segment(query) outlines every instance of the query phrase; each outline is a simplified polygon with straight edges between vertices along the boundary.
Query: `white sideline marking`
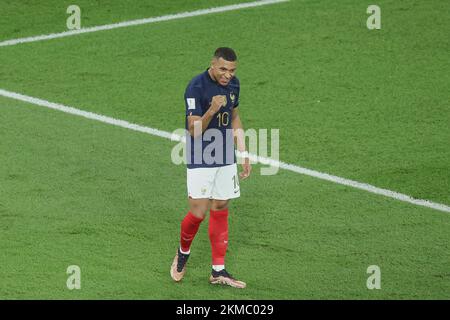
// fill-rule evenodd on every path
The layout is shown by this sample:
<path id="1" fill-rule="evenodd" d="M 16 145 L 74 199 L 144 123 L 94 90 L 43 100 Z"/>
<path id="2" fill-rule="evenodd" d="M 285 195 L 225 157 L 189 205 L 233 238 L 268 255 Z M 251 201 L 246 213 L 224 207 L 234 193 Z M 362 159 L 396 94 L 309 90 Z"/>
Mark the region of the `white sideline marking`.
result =
<path id="1" fill-rule="evenodd" d="M 230 5 L 225 6 L 180 13 L 134 20 L 111 24 L 85 28 L 57 33 L 21 38 L 8 40 L 0 42 L 0 46 L 10 46 L 23 43 L 33 42 L 52 39 L 66 37 L 80 34 L 100 31 L 132 26 L 152 23 L 198 16 L 235 10 L 279 3 L 290 1 L 288 0 L 260 0 L 262 1 L 257 1 L 246 3 Z"/>
<path id="2" fill-rule="evenodd" d="M 250 154 L 250 159 L 261 163 L 274 165 L 286 170 L 332 182 L 343 185 L 348 186 L 376 194 L 381 195 L 412 204 L 426 207 L 445 212 L 450 212 L 450 206 L 421 199 L 415 199 L 407 195 L 393 191 L 376 187 L 371 185 L 305 168 L 275 160 Z M 0 89 L 0 96 L 2 96 L 48 108 L 102 122 L 129 129 L 176 141 L 183 141 L 184 137 L 156 129 L 139 125 L 90 112 L 36 98 Z"/>

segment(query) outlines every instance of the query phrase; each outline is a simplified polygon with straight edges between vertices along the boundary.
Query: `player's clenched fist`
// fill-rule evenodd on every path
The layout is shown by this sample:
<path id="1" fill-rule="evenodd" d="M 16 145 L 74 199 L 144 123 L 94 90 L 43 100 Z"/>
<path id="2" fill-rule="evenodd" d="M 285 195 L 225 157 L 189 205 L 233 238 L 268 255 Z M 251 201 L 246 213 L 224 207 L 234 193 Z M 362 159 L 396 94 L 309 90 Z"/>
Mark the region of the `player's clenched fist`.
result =
<path id="1" fill-rule="evenodd" d="M 213 114 L 217 113 L 220 109 L 221 107 L 226 105 L 226 96 L 222 95 L 217 95 L 212 98 L 212 100 L 211 105 L 209 109 L 209 111 Z"/>

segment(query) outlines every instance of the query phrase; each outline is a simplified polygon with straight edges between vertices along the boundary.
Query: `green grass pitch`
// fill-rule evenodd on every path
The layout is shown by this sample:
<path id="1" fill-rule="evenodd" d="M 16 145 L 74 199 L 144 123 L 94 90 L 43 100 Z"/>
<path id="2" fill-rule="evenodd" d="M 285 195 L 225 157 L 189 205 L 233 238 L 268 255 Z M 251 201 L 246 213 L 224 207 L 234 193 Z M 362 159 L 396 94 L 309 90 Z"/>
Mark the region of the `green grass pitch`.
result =
<path id="1" fill-rule="evenodd" d="M 170 162 L 171 141 L 5 98 L 0 96 L 0 299 L 450 299 L 450 214 L 283 170 L 273 176 L 262 176 L 256 164 L 251 177 L 241 183 L 242 196 L 230 205 L 230 241 L 226 268 L 247 282 L 246 290 L 209 286 L 210 248 L 205 220 L 193 245 L 187 273 L 182 283 L 174 284 L 168 272 L 178 242 L 180 223 L 187 211 L 185 169 Z M 291 0 L 285 3 L 124 28 L 0 48 L 0 88 L 170 132 L 184 126 L 183 92 L 190 78 L 206 69 L 215 47 L 232 46 L 239 55 L 238 76 L 241 82 L 240 115 L 246 128 L 280 128 L 280 160 L 447 205 L 450 204 L 450 64 L 449 57 L 450 1 L 380 0 L 375 3 L 381 8 L 382 30 L 366 29 L 368 1 Z M 244 2 L 239 0 L 165 1 L 128 1 L 48 0 L 37 2 L 0 1 L 0 41 L 66 31 L 66 8 L 74 3 L 81 7 L 81 27 L 86 27 Z M 367 267 L 374 264 L 381 268 L 381 290 L 370 290 L 366 287 Z M 81 267 L 81 290 L 68 290 L 66 269 L 70 264 Z"/>

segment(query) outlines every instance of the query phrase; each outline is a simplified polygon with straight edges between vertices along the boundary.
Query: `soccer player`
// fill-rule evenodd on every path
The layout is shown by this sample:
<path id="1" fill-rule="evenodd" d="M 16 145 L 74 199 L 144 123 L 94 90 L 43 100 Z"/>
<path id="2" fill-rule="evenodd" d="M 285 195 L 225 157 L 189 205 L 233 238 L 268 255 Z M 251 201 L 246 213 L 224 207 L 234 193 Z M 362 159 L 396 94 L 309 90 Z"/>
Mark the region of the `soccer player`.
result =
<path id="1" fill-rule="evenodd" d="M 187 176 L 188 199 L 190 210 L 181 223 L 180 245 L 173 261 L 170 272 L 172 279 L 178 282 L 182 279 L 186 271 L 186 264 L 190 255 L 190 246 L 209 208 L 210 215 L 208 228 L 212 254 L 212 269 L 209 283 L 227 285 L 237 288 L 245 288 L 246 284 L 232 277 L 225 268 L 225 257 L 228 244 L 228 206 L 229 200 L 240 196 L 239 178 L 245 179 L 250 175 L 251 167 L 245 147 L 243 128 L 238 111 L 240 87 L 239 81 L 235 76 L 237 65 L 237 57 L 233 49 L 223 47 L 216 50 L 212 59 L 210 67 L 204 72 L 193 78 L 185 90 L 186 123 Z M 242 170 L 238 178 L 234 144 L 235 138 L 237 142 L 237 148 L 243 155 Z"/>

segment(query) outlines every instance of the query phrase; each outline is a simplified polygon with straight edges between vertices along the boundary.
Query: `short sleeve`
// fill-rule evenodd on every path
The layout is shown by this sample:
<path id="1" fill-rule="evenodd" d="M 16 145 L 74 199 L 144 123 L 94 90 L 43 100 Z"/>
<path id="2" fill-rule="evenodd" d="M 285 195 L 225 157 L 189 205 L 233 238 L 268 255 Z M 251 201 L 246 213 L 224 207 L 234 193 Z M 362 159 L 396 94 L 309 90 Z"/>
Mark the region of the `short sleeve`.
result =
<path id="1" fill-rule="evenodd" d="M 239 106 L 240 87 L 240 84 L 238 79 L 236 77 L 237 86 L 235 94 L 235 99 L 233 108 L 235 108 Z"/>
<path id="2" fill-rule="evenodd" d="M 188 86 L 185 93 L 184 97 L 185 101 L 186 116 L 192 115 L 197 116 L 202 116 L 202 106 L 201 91 L 199 87 L 193 86 Z"/>
<path id="3" fill-rule="evenodd" d="M 239 105 L 239 89 L 238 92 L 236 94 L 235 102 L 233 108 L 237 108 Z"/>

